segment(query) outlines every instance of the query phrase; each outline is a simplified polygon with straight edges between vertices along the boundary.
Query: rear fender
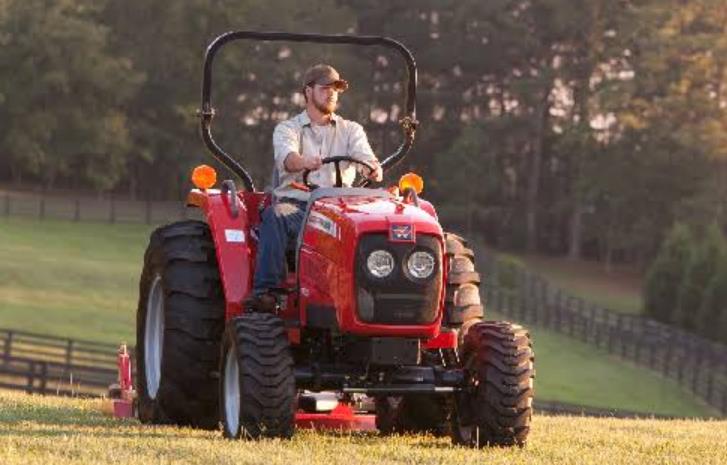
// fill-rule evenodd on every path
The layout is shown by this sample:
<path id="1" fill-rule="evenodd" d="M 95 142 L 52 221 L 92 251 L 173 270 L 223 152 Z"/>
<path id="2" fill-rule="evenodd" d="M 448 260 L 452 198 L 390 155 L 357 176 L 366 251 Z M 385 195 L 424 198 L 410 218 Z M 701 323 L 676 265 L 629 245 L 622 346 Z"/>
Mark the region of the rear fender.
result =
<path id="1" fill-rule="evenodd" d="M 216 189 L 201 190 L 193 189 L 187 196 L 187 205 L 200 208 L 203 213 L 210 228 L 215 247 L 219 270 L 225 297 L 225 315 L 226 321 L 242 313 L 242 303 L 252 288 L 256 242 L 251 236 L 251 229 L 260 222 L 258 209 L 260 204 L 266 202 L 266 195 L 261 193 L 239 192 L 234 200 L 238 214 L 234 215 L 233 197 L 229 194 L 223 195 Z"/>

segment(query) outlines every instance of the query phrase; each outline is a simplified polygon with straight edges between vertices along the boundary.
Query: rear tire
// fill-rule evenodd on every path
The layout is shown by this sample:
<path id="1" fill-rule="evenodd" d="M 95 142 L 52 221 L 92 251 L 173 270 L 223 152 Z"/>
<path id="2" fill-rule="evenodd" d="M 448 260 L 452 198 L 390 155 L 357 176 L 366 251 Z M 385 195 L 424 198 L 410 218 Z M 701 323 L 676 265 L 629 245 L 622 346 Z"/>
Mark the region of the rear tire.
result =
<path id="1" fill-rule="evenodd" d="M 224 326 L 224 301 L 214 247 L 207 224 L 196 221 L 183 221 L 164 226 L 154 231 L 145 254 L 143 271 L 140 282 L 140 296 L 137 314 L 137 348 L 136 352 L 138 407 L 138 418 L 144 423 L 181 425 L 210 429 L 218 427 L 218 403 L 217 384 L 220 340 Z"/>
<path id="2" fill-rule="evenodd" d="M 283 321 L 277 316 L 266 313 L 246 313 L 228 323 L 224 338 L 220 388 L 220 416 L 222 421 L 223 433 L 226 438 L 291 438 L 294 432 L 294 418 L 296 398 L 296 391 L 292 357 Z"/>
<path id="3" fill-rule="evenodd" d="M 480 321 L 484 316 L 484 307 L 482 303 L 479 288 L 481 280 L 480 274 L 476 270 L 476 266 L 474 258 L 474 253 L 467 245 L 466 240 L 459 236 L 451 233 L 445 233 L 444 237 L 445 243 L 445 251 L 449 264 L 448 268 L 444 316 L 444 323 L 447 327 L 466 330 L 469 325 L 476 321 Z"/>
<path id="4" fill-rule="evenodd" d="M 452 419 L 452 438 L 454 443 L 473 447 L 525 445 L 529 433 L 532 414 L 534 368 L 534 356 L 529 336 L 526 330 L 519 326 L 508 322 L 481 322 L 472 326 L 467 334 L 462 352 L 462 356 L 469 388 L 455 396 L 455 409 Z"/>

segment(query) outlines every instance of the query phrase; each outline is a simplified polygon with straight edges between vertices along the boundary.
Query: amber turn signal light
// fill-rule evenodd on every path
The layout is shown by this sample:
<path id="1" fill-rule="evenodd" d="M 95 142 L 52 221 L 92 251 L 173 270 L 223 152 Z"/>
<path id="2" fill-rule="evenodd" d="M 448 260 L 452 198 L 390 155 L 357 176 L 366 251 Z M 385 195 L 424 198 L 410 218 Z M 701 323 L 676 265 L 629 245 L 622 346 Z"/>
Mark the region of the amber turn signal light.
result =
<path id="1" fill-rule="evenodd" d="M 192 181 L 195 186 L 199 189 L 204 190 L 208 189 L 215 185 L 217 179 L 217 175 L 215 169 L 205 164 L 195 167 L 192 173 Z"/>
<path id="2" fill-rule="evenodd" d="M 422 179 L 419 175 L 410 172 L 402 176 L 399 181 L 399 189 L 402 193 L 408 188 L 412 188 L 418 195 L 422 192 L 424 184 Z"/>

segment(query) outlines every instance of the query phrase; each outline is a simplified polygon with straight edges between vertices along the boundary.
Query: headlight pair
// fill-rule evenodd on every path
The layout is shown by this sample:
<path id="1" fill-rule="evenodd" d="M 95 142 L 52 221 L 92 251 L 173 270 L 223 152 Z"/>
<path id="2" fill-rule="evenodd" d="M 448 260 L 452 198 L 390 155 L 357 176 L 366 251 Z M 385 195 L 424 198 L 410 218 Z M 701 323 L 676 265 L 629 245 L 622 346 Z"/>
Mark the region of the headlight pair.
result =
<path id="1" fill-rule="evenodd" d="M 419 279 L 425 279 L 430 277 L 436 268 L 436 259 L 433 254 L 427 251 L 417 250 L 409 255 L 406 261 L 406 266 L 409 273 L 412 277 Z M 367 269 L 375 278 L 384 278 L 390 275 L 393 271 L 395 267 L 395 261 L 393 255 L 389 252 L 385 250 L 375 250 L 368 255 L 367 260 Z"/>

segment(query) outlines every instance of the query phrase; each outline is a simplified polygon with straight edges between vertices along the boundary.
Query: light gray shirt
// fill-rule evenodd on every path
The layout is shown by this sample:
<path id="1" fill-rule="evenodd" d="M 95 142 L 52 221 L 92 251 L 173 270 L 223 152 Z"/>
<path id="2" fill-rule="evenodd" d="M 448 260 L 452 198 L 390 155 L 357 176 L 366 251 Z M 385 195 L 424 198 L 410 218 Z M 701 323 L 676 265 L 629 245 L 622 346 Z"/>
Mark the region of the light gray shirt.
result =
<path id="1" fill-rule="evenodd" d="M 376 160 L 363 128 L 360 124 L 333 114 L 329 125 L 321 126 L 313 125 L 305 109 L 303 112 L 276 125 L 273 135 L 273 141 L 276 176 L 274 176 L 274 194 L 276 198 L 284 197 L 308 200 L 310 193 L 289 186 L 295 181 L 303 183 L 303 172 L 290 172 L 286 170 L 284 162 L 289 152 L 296 152 L 302 155 L 318 155 L 322 158 L 337 156 L 350 156 L 363 161 L 371 161 Z M 308 181 L 325 188 L 335 185 L 335 164 L 324 164 L 317 170 L 310 173 Z M 343 162 L 341 166 L 343 184 L 349 186 L 355 180 L 357 165 Z M 367 175 L 369 171 L 363 167 L 360 172 Z"/>

